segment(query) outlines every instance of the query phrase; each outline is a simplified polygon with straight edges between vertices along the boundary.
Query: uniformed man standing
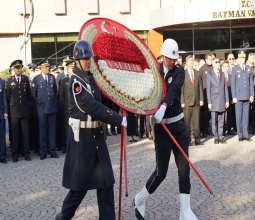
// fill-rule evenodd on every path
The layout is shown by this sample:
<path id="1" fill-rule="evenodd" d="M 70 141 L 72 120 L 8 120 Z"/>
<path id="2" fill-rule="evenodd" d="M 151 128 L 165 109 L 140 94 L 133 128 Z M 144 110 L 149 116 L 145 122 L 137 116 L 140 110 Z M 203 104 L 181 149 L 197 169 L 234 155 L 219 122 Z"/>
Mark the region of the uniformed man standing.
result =
<path id="1" fill-rule="evenodd" d="M 29 102 L 29 137 L 30 149 L 34 150 L 34 153 L 39 153 L 39 126 L 37 110 L 37 105 L 34 99 L 30 99 Z M 37 69 L 37 65 L 33 63 L 32 63 L 28 65 L 29 74 L 29 78 L 30 86 L 31 86 L 33 79 L 36 75 L 35 70 L 36 67 Z"/>
<path id="2" fill-rule="evenodd" d="M 233 101 L 236 105 L 235 107 L 236 111 L 236 118 L 237 132 L 239 140 L 240 141 L 246 140 L 247 141 L 251 141 L 251 139 L 248 135 L 249 117 L 249 113 L 250 103 L 253 103 L 254 97 L 254 93 L 253 78 L 251 66 L 245 65 L 245 59 L 246 57 L 245 50 L 239 50 L 238 53 L 238 65 L 232 68 L 231 83 L 231 89 L 232 93 Z"/>
<path id="3" fill-rule="evenodd" d="M 45 58 L 37 64 L 40 68 L 41 74 L 35 77 L 32 83 L 32 94 L 37 104 L 37 109 L 39 121 L 39 125 L 40 149 L 40 160 L 44 160 L 47 156 L 47 149 L 49 144 L 49 150 L 52 158 L 60 158 L 56 153 L 56 123 L 57 101 L 57 90 L 56 86 L 55 77 L 51 74 L 49 74 L 49 68 L 50 64 L 48 62 L 48 58 Z"/>
<path id="4" fill-rule="evenodd" d="M 5 85 L 5 81 L 0 78 L 0 163 L 6 164 L 7 163 L 6 156 L 6 137 L 5 139 L 6 133 L 6 120 L 4 120 L 8 118 L 8 109 L 6 93 Z"/>
<path id="5" fill-rule="evenodd" d="M 12 62 L 10 67 L 14 70 L 15 74 L 8 79 L 7 86 L 7 97 L 10 103 L 10 112 L 12 132 L 12 144 L 13 162 L 17 162 L 19 155 L 18 149 L 19 145 L 19 135 L 22 134 L 23 143 L 24 147 L 24 152 L 25 160 L 29 161 L 31 160 L 30 156 L 29 145 L 29 112 L 28 103 L 31 96 L 31 92 L 28 77 L 23 75 L 22 74 L 22 60 L 16 60 Z"/>
<path id="6" fill-rule="evenodd" d="M 121 125 L 127 126 L 126 118 L 122 116 L 103 105 L 100 101 L 100 92 L 97 87 L 93 76 L 90 71 L 91 57 L 94 55 L 91 47 L 85 40 L 79 40 L 74 47 L 74 55 L 75 64 L 72 75 L 69 81 L 69 111 L 70 115 L 69 124 L 70 126 L 68 138 L 68 143 L 63 172 L 63 187 L 70 189 L 63 203 L 61 213 L 57 214 L 56 220 L 61 220 L 72 219 L 76 210 L 85 196 L 88 190 L 97 189 L 97 193 L 99 212 L 99 220 L 115 220 L 114 196 L 113 185 L 115 181 L 109 154 L 104 137 L 101 121 L 117 126 Z"/>
<path id="7" fill-rule="evenodd" d="M 69 107 L 68 96 L 69 80 L 72 74 L 72 73 L 74 66 L 74 60 L 70 60 L 70 61 L 66 63 L 67 71 L 67 76 L 62 79 L 60 83 L 60 97 L 62 101 L 64 104 L 65 122 L 66 140 L 68 144 L 68 132 L 69 124 L 68 126 L 69 114 Z M 63 147 L 62 152 L 62 153 L 66 153 L 66 148 L 64 149 Z"/>
<path id="8" fill-rule="evenodd" d="M 180 212 L 180 220 L 198 220 L 190 208 L 190 191 L 191 187 L 190 180 L 190 168 L 188 163 L 173 142 L 164 129 L 164 128 L 159 124 L 162 120 L 188 157 L 189 139 L 186 130 L 186 125 L 183 119 L 184 115 L 182 111 L 180 100 L 181 92 L 185 77 L 184 69 L 179 65 L 175 65 L 176 60 L 178 57 L 178 46 L 175 40 L 171 39 L 166 39 L 163 44 L 161 49 L 161 53 L 163 57 L 163 62 L 161 65 L 161 73 L 165 80 L 167 87 L 167 93 L 158 111 L 155 113 L 154 118 L 157 124 L 155 126 L 155 140 L 156 162 L 156 168 L 141 191 L 135 196 L 134 204 L 136 217 L 140 220 L 145 220 L 145 208 L 147 199 L 159 186 L 166 176 L 169 164 L 170 156 L 172 150 L 175 157 L 175 161 L 178 169 L 179 182 Z"/>

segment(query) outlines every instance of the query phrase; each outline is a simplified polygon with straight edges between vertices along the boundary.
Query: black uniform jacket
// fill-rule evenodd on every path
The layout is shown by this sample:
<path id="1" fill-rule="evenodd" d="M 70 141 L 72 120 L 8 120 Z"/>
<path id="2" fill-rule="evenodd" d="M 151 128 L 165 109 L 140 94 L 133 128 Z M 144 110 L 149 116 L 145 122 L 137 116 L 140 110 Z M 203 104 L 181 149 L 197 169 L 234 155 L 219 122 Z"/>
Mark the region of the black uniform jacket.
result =
<path id="1" fill-rule="evenodd" d="M 8 80 L 7 85 L 6 91 L 7 89 L 7 97 L 10 104 L 10 117 L 19 118 L 29 117 L 29 110 L 28 106 L 29 104 L 29 100 L 31 97 L 31 93 L 29 81 L 27 76 L 21 75 L 20 77 L 21 79 L 19 85 L 16 80 L 15 76 L 11 76 Z"/>
<path id="2" fill-rule="evenodd" d="M 69 77 L 67 74 L 67 76 L 63 78 L 60 82 L 60 97 L 63 103 L 64 103 L 65 109 L 69 109 L 68 95 L 69 83 Z"/>
<path id="3" fill-rule="evenodd" d="M 73 131 L 69 125 L 69 130 L 68 143 L 63 172 L 63 186 L 71 190 L 80 191 L 103 188 L 107 188 L 111 186 L 115 183 L 110 157 L 104 137 L 102 126 L 95 128 L 80 128 L 79 142 L 75 142 Z M 86 122 L 88 114 L 92 117 L 92 121 L 99 120 L 116 126 L 120 126 L 122 121 L 122 116 L 103 105 L 100 101 L 100 92 L 97 87 L 94 79 L 92 73 L 82 71 L 75 66 L 73 72 L 76 75 L 72 75 L 69 81 L 69 112 L 71 118 L 79 119 Z M 80 85 L 82 85 L 87 88 L 85 82 L 89 83 L 91 90 L 91 94 Z"/>
<path id="4" fill-rule="evenodd" d="M 173 69 L 168 71 L 165 78 L 166 88 L 167 86 L 167 92 L 165 96 L 162 101 L 163 102 L 167 103 L 167 107 L 165 113 L 164 118 L 169 118 L 174 117 L 182 113 L 183 111 L 181 107 L 180 99 L 181 97 L 181 89 L 184 83 L 185 75 L 184 69 L 180 65 L 176 65 Z M 184 130 L 186 130 L 186 125 L 184 121 L 185 120 L 180 120 L 179 122 L 166 125 L 172 134 L 178 133 Z M 160 131 L 165 132 L 162 126 L 158 125 L 154 128 L 157 130 L 159 129 Z M 163 62 L 161 65 L 161 74 L 164 78 L 163 66 Z"/>

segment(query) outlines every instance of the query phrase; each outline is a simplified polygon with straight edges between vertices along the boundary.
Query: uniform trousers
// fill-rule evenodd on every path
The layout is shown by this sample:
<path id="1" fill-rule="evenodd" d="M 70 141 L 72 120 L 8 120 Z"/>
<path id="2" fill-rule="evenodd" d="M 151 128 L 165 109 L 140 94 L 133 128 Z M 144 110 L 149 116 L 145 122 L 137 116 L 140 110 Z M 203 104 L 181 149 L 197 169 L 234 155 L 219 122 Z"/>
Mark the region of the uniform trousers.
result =
<path id="1" fill-rule="evenodd" d="M 106 188 L 102 189 L 97 189 L 97 196 L 99 212 L 99 220 L 115 220 L 115 212 L 114 199 L 114 195 L 113 186 L 112 186 L 107 189 Z M 70 190 L 63 202 L 63 204 L 61 212 L 64 218 L 68 219 L 72 219 L 77 209 L 85 196 L 87 192 L 88 191 L 78 191 Z"/>
<path id="2" fill-rule="evenodd" d="M 214 136 L 214 139 L 217 139 L 222 137 L 223 135 L 224 119 L 224 113 L 226 112 L 217 112 L 213 111 L 211 112 L 212 124 L 212 132 Z"/>
<path id="3" fill-rule="evenodd" d="M 127 134 L 128 136 L 132 136 L 136 135 L 137 118 L 137 116 L 136 115 L 132 113 L 128 113 L 127 116 Z"/>
<path id="4" fill-rule="evenodd" d="M 39 122 L 39 128 L 40 134 L 39 132 L 40 144 L 40 154 L 47 154 L 47 149 L 49 144 L 49 150 L 52 155 L 56 154 L 56 113 L 52 113 L 50 114 L 38 114 Z"/>
<path id="5" fill-rule="evenodd" d="M 36 151 L 37 152 L 39 152 L 39 130 L 38 117 L 37 113 L 34 113 L 29 115 L 29 137 L 30 147 Z"/>
<path id="6" fill-rule="evenodd" d="M 18 152 L 18 148 L 20 144 L 19 137 L 22 137 L 23 143 L 24 148 L 22 153 L 26 156 L 30 155 L 29 146 L 29 117 L 20 118 L 16 118 L 12 117 L 11 120 L 12 138 L 12 151 L 13 155 L 17 155 L 21 152 Z"/>
<path id="7" fill-rule="evenodd" d="M 249 100 L 243 100 L 239 101 L 239 99 L 235 105 L 236 113 L 236 117 L 237 133 L 239 138 L 247 138 L 248 136 L 249 117 L 249 110 L 250 104 Z"/>
<path id="8" fill-rule="evenodd" d="M 150 177 L 146 184 L 147 191 L 151 194 L 154 192 L 165 178 L 167 173 L 170 159 L 171 152 L 172 150 L 175 157 L 175 162 L 177 166 L 178 170 L 179 184 L 179 189 L 180 193 L 190 194 L 190 187 L 191 189 L 190 180 L 190 168 L 188 163 L 178 149 L 174 144 L 172 140 L 164 130 L 162 126 L 158 124 L 155 127 L 155 138 L 156 164 L 156 168 Z M 184 121 L 180 119 L 180 121 L 173 123 L 169 125 L 165 124 L 188 157 L 189 140 L 186 131 L 186 125 Z"/>
<path id="9" fill-rule="evenodd" d="M 65 116 L 64 109 L 60 108 L 56 114 L 56 127 L 57 131 L 56 135 L 57 147 L 61 149 L 66 149 L 66 143 L 67 143 L 66 139 L 66 135 L 65 120 Z"/>
<path id="10" fill-rule="evenodd" d="M 200 141 L 200 125 L 199 121 L 200 117 L 200 107 L 199 105 L 196 105 L 192 106 L 185 106 L 185 108 L 183 110 L 184 114 L 184 118 L 186 125 L 186 130 L 189 138 L 191 139 L 191 122 L 193 122 L 193 133 L 195 141 Z"/>
<path id="11" fill-rule="evenodd" d="M 200 128 L 201 132 L 206 134 L 208 130 L 210 118 L 210 113 L 208 108 L 208 104 L 207 97 L 206 89 L 203 90 L 204 98 L 204 104 L 205 105 L 201 106 L 200 115 Z"/>
<path id="12" fill-rule="evenodd" d="M 6 120 L 4 119 L 0 119 L 0 160 L 5 159 L 6 159 L 6 141 L 5 137 L 6 133 Z"/>

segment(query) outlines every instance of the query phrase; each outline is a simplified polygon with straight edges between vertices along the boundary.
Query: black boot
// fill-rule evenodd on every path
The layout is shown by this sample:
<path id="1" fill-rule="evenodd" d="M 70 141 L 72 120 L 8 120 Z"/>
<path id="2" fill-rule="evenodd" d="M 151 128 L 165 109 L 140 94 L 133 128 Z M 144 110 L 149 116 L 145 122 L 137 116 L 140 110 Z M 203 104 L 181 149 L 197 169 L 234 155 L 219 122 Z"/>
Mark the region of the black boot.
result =
<path id="1" fill-rule="evenodd" d="M 68 220 L 68 219 L 63 217 L 62 213 L 58 213 L 55 218 L 55 220 Z"/>

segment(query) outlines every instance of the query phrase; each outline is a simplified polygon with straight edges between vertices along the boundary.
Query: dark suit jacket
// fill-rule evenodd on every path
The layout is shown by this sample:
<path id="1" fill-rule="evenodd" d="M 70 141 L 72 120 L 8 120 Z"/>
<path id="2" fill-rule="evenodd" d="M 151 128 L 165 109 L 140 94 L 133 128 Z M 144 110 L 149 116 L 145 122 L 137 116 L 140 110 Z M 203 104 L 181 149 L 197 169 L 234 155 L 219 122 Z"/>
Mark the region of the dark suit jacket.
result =
<path id="1" fill-rule="evenodd" d="M 215 72 L 213 69 L 211 72 L 207 74 L 207 87 L 206 85 L 207 91 L 206 89 L 207 93 L 208 104 L 212 104 L 212 110 L 209 111 L 222 112 L 226 111 L 225 107 L 225 103 L 228 102 L 229 102 L 229 98 L 228 91 L 225 78 L 225 73 L 223 73 L 220 69 L 220 82 L 219 82 Z"/>
<path id="2" fill-rule="evenodd" d="M 5 81 L 0 78 L 0 120 L 3 119 L 4 119 L 4 114 L 8 114 L 8 108 L 7 101 L 6 92 L 5 85 Z"/>
<path id="3" fill-rule="evenodd" d="M 21 75 L 21 80 L 19 84 L 16 80 L 15 76 L 11 76 L 8 80 L 7 85 L 6 91 L 7 89 L 7 97 L 9 101 L 10 105 L 10 117 L 19 118 L 23 118 L 29 116 L 29 111 L 28 107 L 29 103 L 29 99 L 31 98 L 31 93 L 29 81 L 27 76 Z"/>
<path id="4" fill-rule="evenodd" d="M 204 101 L 203 90 L 202 80 L 200 74 L 199 76 L 199 72 L 193 69 L 195 85 L 192 84 L 191 79 L 189 75 L 189 72 L 186 68 L 185 73 L 185 78 L 184 83 L 182 87 L 181 94 L 181 104 L 185 104 L 185 106 L 190 106 L 199 105 L 200 100 L 201 101 Z"/>

